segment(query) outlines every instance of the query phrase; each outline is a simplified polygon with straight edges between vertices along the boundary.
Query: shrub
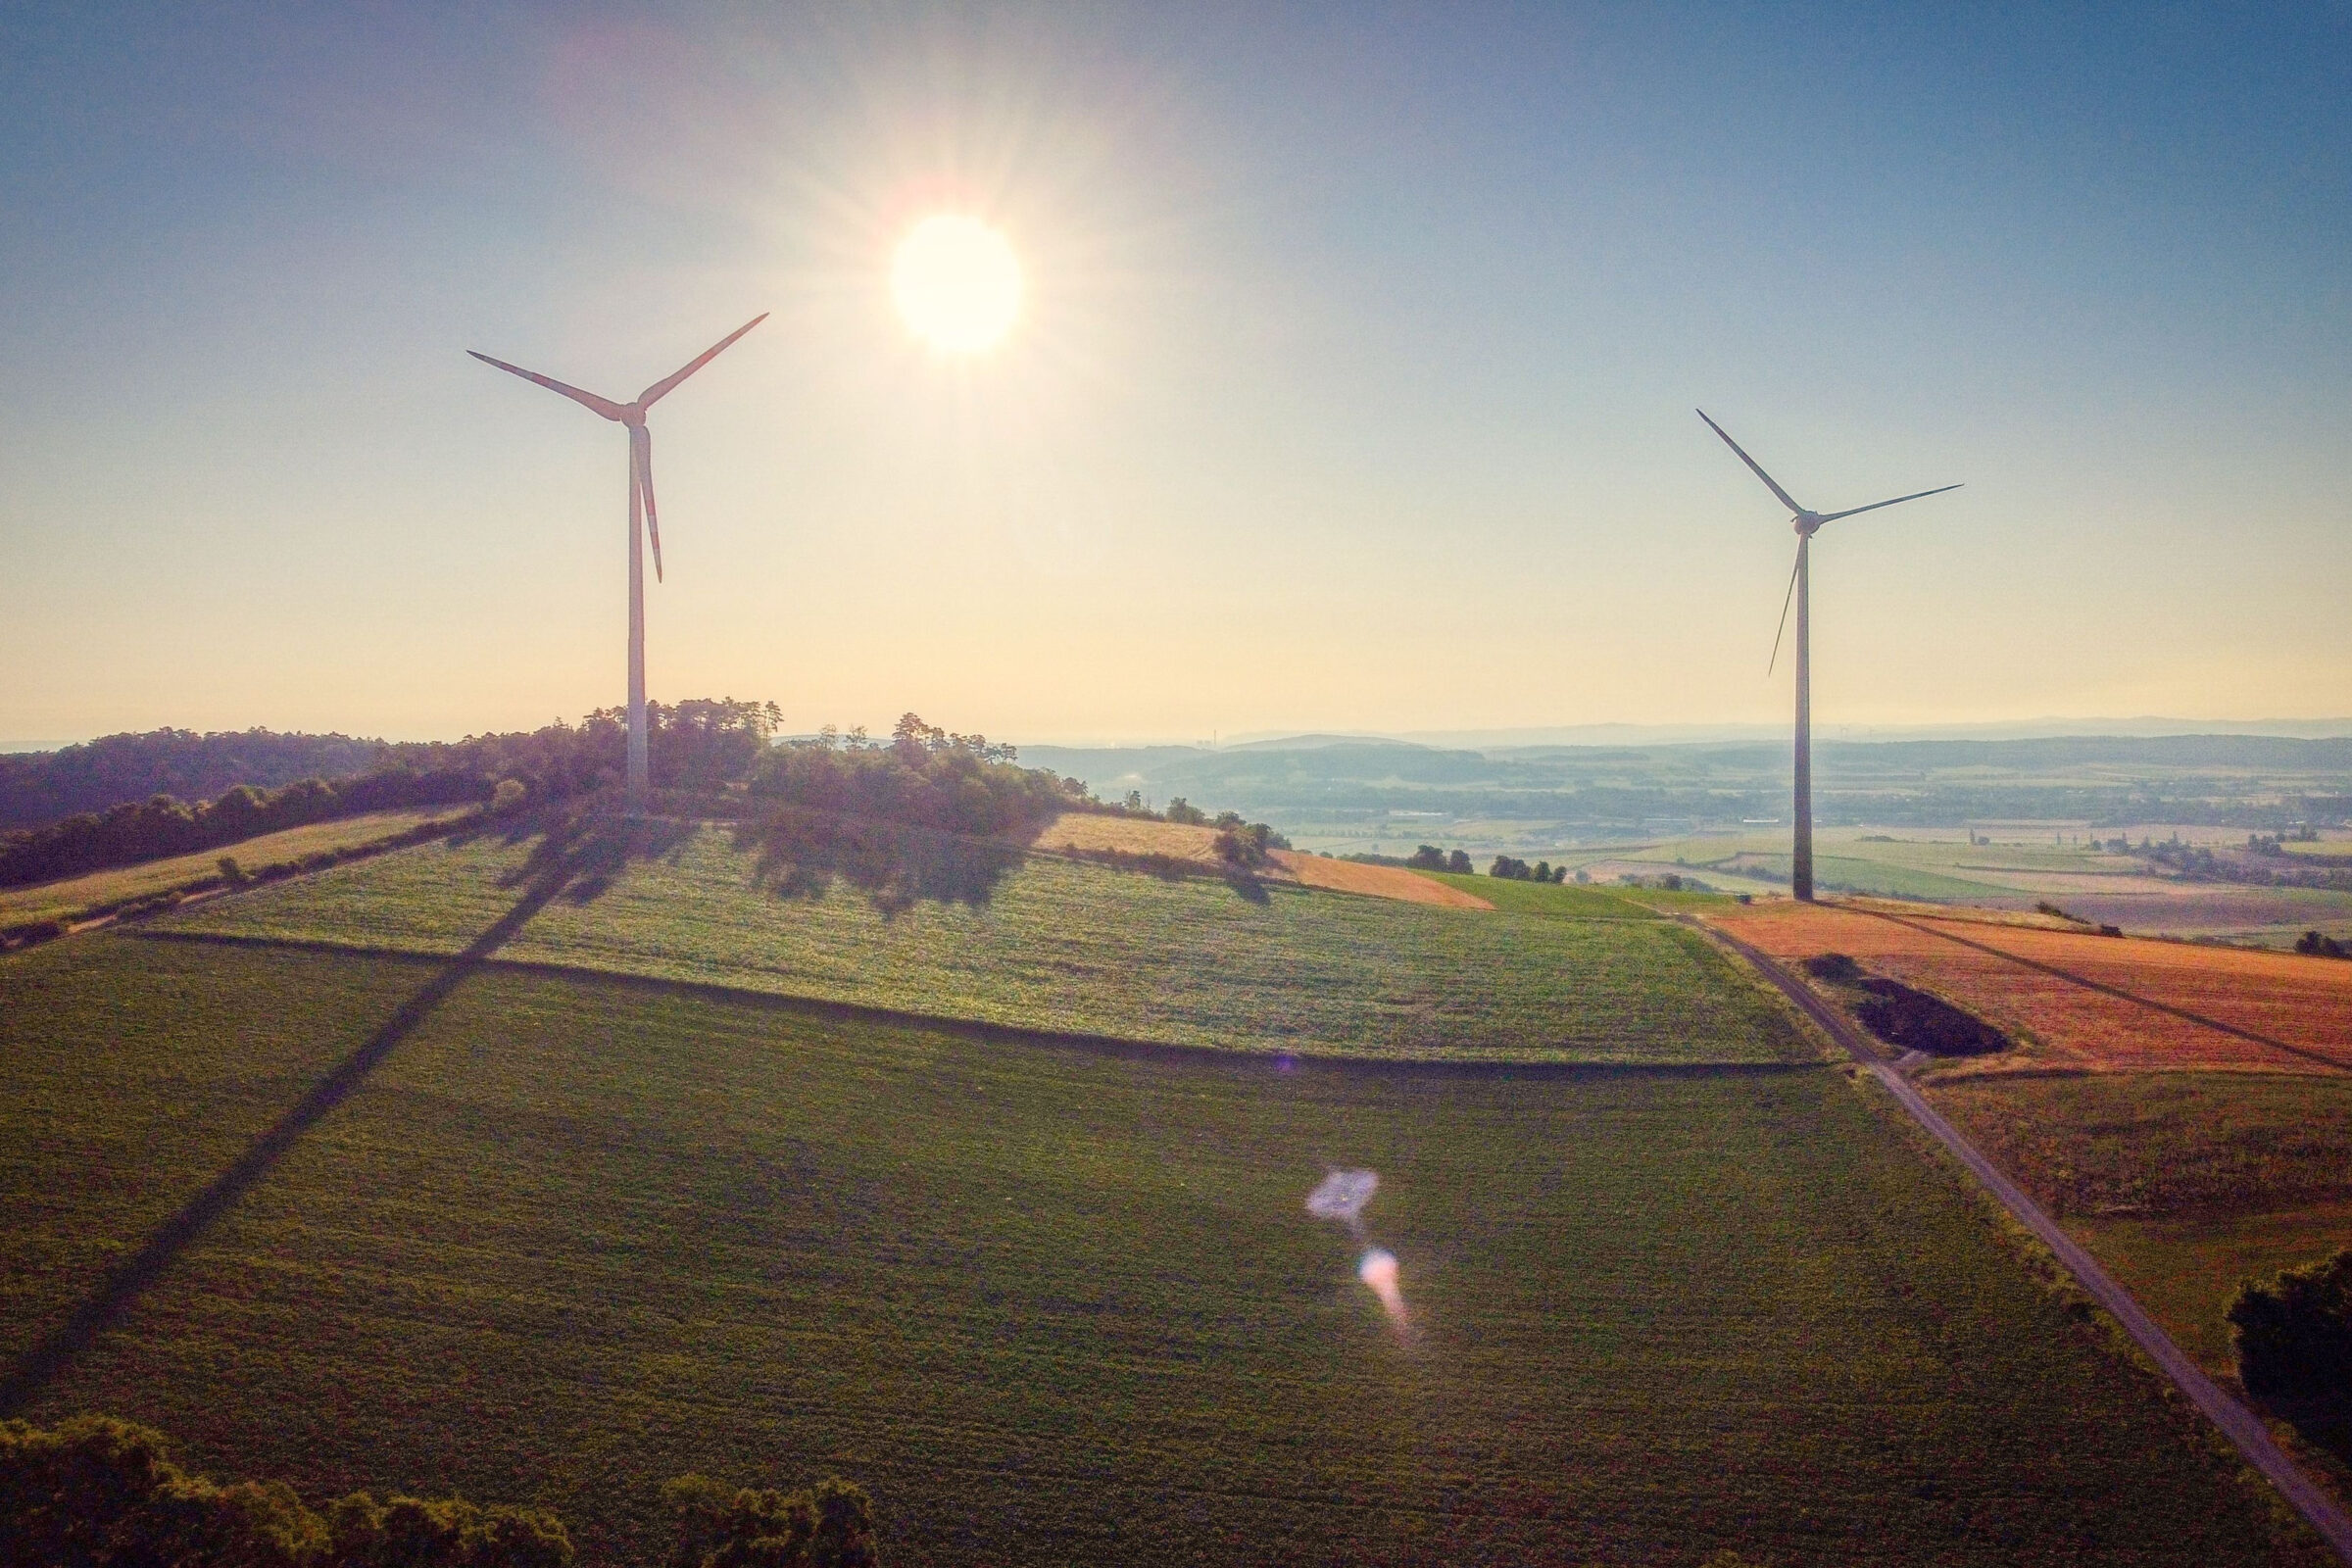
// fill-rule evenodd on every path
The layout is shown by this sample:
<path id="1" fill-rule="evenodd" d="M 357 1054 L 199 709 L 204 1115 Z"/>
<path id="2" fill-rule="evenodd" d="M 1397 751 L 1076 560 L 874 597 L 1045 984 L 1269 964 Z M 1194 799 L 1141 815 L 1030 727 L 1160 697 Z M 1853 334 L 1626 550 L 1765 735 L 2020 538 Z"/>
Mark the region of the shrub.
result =
<path id="1" fill-rule="evenodd" d="M 1209 819 L 1205 812 L 1194 807 L 1183 797 L 1175 797 L 1170 802 L 1164 813 L 1165 819 L 1170 822 L 1191 825 L 1206 825 Z"/>
<path id="2" fill-rule="evenodd" d="M 1828 953 L 1806 959 L 1803 967 L 1816 978 L 1833 981 L 1852 981 L 1859 977 L 1861 970 L 1855 959 L 1843 954 Z"/>
<path id="3" fill-rule="evenodd" d="M 669 1561 L 672 1568 L 870 1568 L 877 1560 L 871 1500 L 859 1487 L 835 1479 L 822 1480 L 812 1489 L 786 1494 L 770 1489 L 731 1490 L 702 1475 L 689 1475 L 668 1483 L 662 1492 L 677 1522 L 677 1538 Z"/>
<path id="4" fill-rule="evenodd" d="M 489 810 L 495 813 L 504 813 L 519 808 L 528 800 L 529 788 L 519 779 L 509 777 L 500 780 L 493 790 L 489 803 Z"/>
<path id="5" fill-rule="evenodd" d="M 2316 930 L 2308 930 L 2297 940 L 2294 951 L 2299 954 L 2336 958 L 2352 957 L 2352 949 L 2348 949 L 2344 944 Z"/>
<path id="6" fill-rule="evenodd" d="M 1447 855 L 1446 867 L 1447 871 L 1457 874 L 1472 874 L 1473 864 L 1466 851 L 1456 849 Z"/>
<path id="7" fill-rule="evenodd" d="M 324 1515 L 310 1510 L 284 1482 L 219 1484 L 173 1465 L 159 1433 L 113 1418 L 85 1414 L 43 1431 L 18 1421 L 0 1423 L 0 1560 L 11 1564 L 171 1565 L 174 1568 L 564 1568 L 574 1553 L 561 1520 L 546 1512 L 396 1496 L 382 1504 L 361 1493 L 329 1504 Z"/>
<path id="8" fill-rule="evenodd" d="M 1447 856 L 1438 847 L 1424 844 L 1417 847 L 1405 862 L 1408 867 L 1433 871 L 1444 870 L 1447 867 Z"/>
<path id="9" fill-rule="evenodd" d="M 2321 1399 L 2341 1403 L 2352 1399 L 2352 1247 L 2325 1260 L 2284 1270 L 2264 1281 L 2245 1281 L 2228 1310 L 2241 1382 L 2249 1392 L 2261 1397 L 2294 1400 Z"/>
<path id="10" fill-rule="evenodd" d="M 222 880 L 231 887 L 240 885 L 249 879 L 234 857 L 222 856 L 217 862 L 217 868 Z"/>

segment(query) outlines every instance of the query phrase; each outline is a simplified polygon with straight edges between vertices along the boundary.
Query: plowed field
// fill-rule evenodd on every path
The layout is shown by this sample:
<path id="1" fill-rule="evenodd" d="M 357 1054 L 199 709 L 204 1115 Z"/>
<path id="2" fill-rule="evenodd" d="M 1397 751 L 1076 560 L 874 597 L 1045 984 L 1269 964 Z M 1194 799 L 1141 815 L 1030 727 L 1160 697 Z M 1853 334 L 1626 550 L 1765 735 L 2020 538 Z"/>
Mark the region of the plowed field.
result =
<path id="1" fill-rule="evenodd" d="M 1775 956 L 1798 960 L 1826 953 L 1844 953 L 1874 970 L 1938 993 L 2029 1041 L 2030 1063 L 2112 1070 L 2227 1069 L 2290 1072 L 2352 1072 L 2352 963 L 2264 952 L 2089 935 L 1896 906 L 1799 905 L 1777 902 L 1717 913 L 1728 929 Z"/>

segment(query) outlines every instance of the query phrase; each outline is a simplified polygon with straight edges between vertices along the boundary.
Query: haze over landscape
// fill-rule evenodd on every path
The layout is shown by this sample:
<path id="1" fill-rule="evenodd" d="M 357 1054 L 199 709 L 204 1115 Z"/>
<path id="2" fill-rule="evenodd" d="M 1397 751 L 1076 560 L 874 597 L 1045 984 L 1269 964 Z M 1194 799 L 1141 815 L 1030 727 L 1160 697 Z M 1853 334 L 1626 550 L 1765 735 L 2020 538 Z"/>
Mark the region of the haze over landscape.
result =
<path id="1" fill-rule="evenodd" d="M 0 1566 L 34 1568 L 1934 1568 L 2352 1564 L 2352 11 L 1665 7 L 681 5 L 0 9 Z"/>
<path id="2" fill-rule="evenodd" d="M 14 433 L 0 522 L 15 549 L 0 599 L 0 743 L 33 747 L 156 726 L 337 730 L 411 740 L 530 725 L 612 702 L 611 456 L 586 421 L 533 407 L 460 352 L 472 346 L 597 389 L 635 388 L 760 308 L 777 316 L 664 411 L 672 571 L 652 605 L 654 694 L 756 688 L 799 728 L 887 722 L 906 707 L 1028 741 L 1777 719 L 1789 672 L 1762 673 L 1788 543 L 1781 517 L 1689 413 L 1701 402 L 1811 505 L 1830 508 L 1965 478 L 1958 496 L 1840 526 L 1820 569 L 1823 717 L 1880 725 L 2074 716 L 2342 717 L 2351 398 L 2343 20 L 2333 12 L 1877 14 L 1663 9 L 1332 13 L 1150 8 L 838 13 L 681 6 L 649 11 L 18 11 L 0 64 L 0 405 Z M 942 201 L 980 208 L 1011 237 L 1029 280 L 1021 326 L 985 365 L 944 366 L 900 327 L 884 280 L 896 235 Z"/>

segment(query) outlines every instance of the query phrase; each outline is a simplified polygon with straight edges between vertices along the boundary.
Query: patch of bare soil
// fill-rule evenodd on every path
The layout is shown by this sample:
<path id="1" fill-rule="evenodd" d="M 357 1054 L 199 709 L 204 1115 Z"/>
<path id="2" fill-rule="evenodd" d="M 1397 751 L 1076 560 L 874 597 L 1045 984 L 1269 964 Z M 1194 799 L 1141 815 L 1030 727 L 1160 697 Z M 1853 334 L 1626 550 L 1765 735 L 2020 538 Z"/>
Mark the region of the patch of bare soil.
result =
<path id="1" fill-rule="evenodd" d="M 1326 858 L 1290 851 L 1274 851 L 1271 858 L 1294 879 L 1305 886 L 1448 907 L 1492 909 L 1493 904 L 1465 891 L 1406 869 Z"/>

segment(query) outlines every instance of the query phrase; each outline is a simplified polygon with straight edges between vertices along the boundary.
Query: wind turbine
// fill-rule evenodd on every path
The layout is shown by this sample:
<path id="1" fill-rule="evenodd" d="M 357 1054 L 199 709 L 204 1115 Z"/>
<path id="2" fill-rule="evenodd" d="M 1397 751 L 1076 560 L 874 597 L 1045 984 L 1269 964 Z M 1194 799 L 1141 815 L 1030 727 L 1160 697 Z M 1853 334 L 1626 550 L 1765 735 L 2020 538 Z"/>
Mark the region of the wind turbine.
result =
<path id="1" fill-rule="evenodd" d="M 662 572 L 657 510 L 651 472 L 651 443 L 646 421 L 647 410 L 766 318 L 764 312 L 669 375 L 648 386 L 634 401 L 623 405 L 475 351 L 467 351 L 472 357 L 558 393 L 627 428 L 630 448 L 628 487 L 628 722 L 625 787 L 626 806 L 631 814 L 642 812 L 649 784 L 644 657 L 643 538 L 650 531 L 658 581 Z"/>
<path id="2" fill-rule="evenodd" d="M 1796 619 L 1796 683 L 1793 784 L 1793 837 L 1791 890 L 1797 901 L 1812 902 L 1814 896 L 1810 748 L 1809 621 L 1809 546 L 1811 537 L 1827 522 L 1959 488 L 1958 483 L 1823 515 L 1801 506 L 1700 409 L 1698 415 L 1789 512 L 1799 543 L 1771 662 L 1776 664 L 1781 636 L 1786 631 L 1789 600 L 1793 598 Z"/>

